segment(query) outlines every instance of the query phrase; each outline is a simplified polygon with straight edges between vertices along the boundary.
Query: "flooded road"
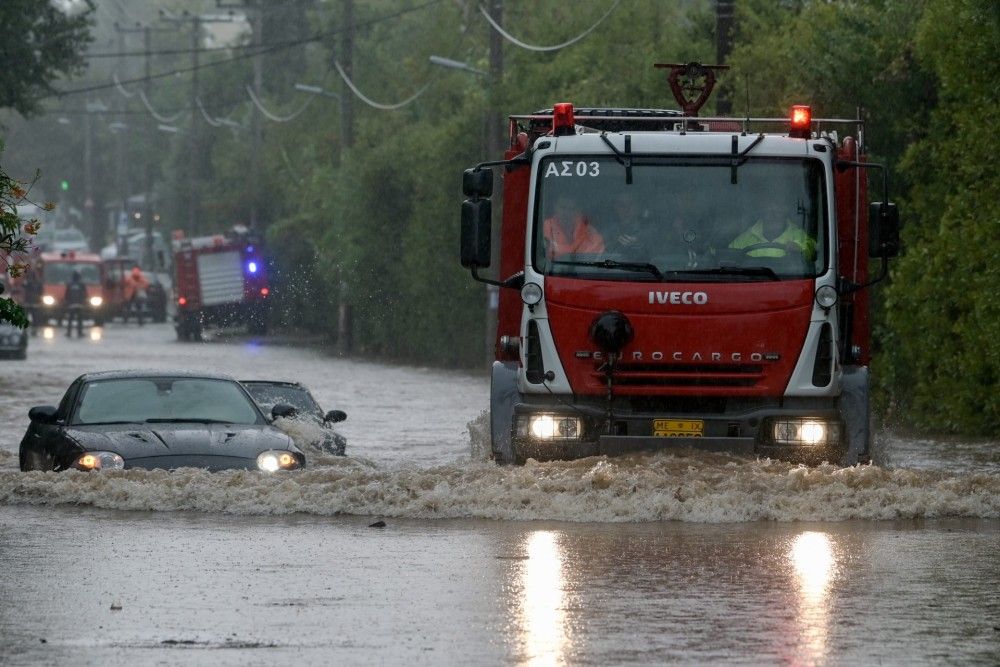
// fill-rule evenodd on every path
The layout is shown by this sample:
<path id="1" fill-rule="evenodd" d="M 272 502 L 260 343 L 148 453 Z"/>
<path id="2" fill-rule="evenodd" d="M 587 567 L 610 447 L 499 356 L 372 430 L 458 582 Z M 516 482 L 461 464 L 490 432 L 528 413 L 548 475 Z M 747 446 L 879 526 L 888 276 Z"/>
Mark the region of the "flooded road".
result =
<path id="1" fill-rule="evenodd" d="M 85 340 L 66 340 L 60 332 L 33 340 L 28 361 L 0 364 L 0 567 L 0 662 L 7 664 L 273 663 L 582 664 L 690 662 L 750 664 L 997 664 L 1000 653 L 1000 444 L 884 438 L 880 466 L 807 469 L 774 462 L 676 454 L 498 468 L 484 459 L 481 441 L 466 428 L 488 405 L 488 381 L 480 375 L 339 360 L 313 350 L 237 339 L 182 346 L 167 326 L 112 326 Z M 314 460 L 306 470 L 286 474 L 127 471 L 96 475 L 16 472 L 16 452 L 30 405 L 57 402 L 68 383 L 83 371 L 137 367 L 206 369 L 249 379 L 298 380 L 309 386 L 323 408 L 347 411 L 348 458 Z"/>

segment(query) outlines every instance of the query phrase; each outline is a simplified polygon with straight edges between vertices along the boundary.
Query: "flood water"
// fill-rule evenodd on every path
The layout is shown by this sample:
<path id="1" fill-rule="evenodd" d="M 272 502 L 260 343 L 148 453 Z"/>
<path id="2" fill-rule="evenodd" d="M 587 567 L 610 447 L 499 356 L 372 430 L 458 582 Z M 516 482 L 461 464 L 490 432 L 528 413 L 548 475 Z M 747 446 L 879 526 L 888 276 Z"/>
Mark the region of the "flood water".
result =
<path id="1" fill-rule="evenodd" d="M 499 468 L 485 459 L 480 418 L 489 401 L 486 376 L 336 359 L 312 349 L 235 338 L 199 344 L 177 344 L 169 326 L 110 326 L 84 340 L 66 340 L 59 330 L 32 340 L 27 362 L 0 362 L 0 567 L 0 662 L 7 664 L 67 663 L 356 664 L 653 664 L 666 662 L 720 664 L 998 664 L 1000 656 L 1000 444 L 882 436 L 878 465 L 841 469 L 676 453 Z M 55 404 L 73 377 L 91 370 L 139 367 L 204 369 L 248 379 L 298 380 L 309 386 L 323 408 L 347 411 L 348 458 L 314 457 L 306 469 L 289 474 L 124 471 L 106 474 L 17 472 L 16 452 L 30 405 Z"/>

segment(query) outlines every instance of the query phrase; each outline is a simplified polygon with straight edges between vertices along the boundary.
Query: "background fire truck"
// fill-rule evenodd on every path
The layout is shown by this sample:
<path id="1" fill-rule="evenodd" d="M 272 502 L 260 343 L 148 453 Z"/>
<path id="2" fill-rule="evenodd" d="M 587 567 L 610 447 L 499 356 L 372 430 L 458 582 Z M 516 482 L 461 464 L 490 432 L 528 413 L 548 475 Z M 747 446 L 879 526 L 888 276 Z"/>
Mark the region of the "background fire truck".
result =
<path id="1" fill-rule="evenodd" d="M 229 234 L 178 239 L 174 241 L 174 290 L 176 301 L 175 327 L 179 340 L 200 340 L 205 325 L 228 326 L 245 324 L 250 333 L 260 335 L 266 333 L 268 297 L 270 292 L 264 255 L 258 239 L 248 234 L 235 231 Z"/>
<path id="2" fill-rule="evenodd" d="M 83 320 L 90 320 L 97 326 L 102 326 L 106 318 L 105 281 L 104 267 L 101 258 L 96 254 L 84 252 L 69 251 L 57 253 L 42 252 L 34 264 L 35 270 L 40 272 L 43 287 L 40 311 L 43 320 L 61 322 L 66 313 L 65 298 L 66 285 L 70 280 L 74 272 L 79 273 L 87 292 L 87 298 L 83 313 Z"/>
<path id="3" fill-rule="evenodd" d="M 670 65 L 668 81 L 683 111 L 628 109 L 576 109 L 570 104 L 510 119 L 510 146 L 502 161 L 485 163 L 464 172 L 461 259 L 476 279 L 500 287 L 496 357 L 492 370 L 491 427 L 493 458 L 504 463 L 659 449 L 672 445 L 759 455 L 798 461 L 856 463 L 870 458 L 869 360 L 871 354 L 868 287 L 886 274 L 888 258 L 898 253 L 898 213 L 889 201 L 886 170 L 865 161 L 861 120 L 813 119 L 809 107 L 795 107 L 789 118 L 697 118 L 714 82 L 716 66 Z M 477 271 L 491 265 L 492 167 L 504 167 L 498 280 L 483 278 Z M 867 203 L 867 170 L 878 169 L 882 202 Z M 782 220 L 781 235 L 761 233 L 768 216 Z M 878 277 L 869 277 L 868 255 L 882 258 Z"/>

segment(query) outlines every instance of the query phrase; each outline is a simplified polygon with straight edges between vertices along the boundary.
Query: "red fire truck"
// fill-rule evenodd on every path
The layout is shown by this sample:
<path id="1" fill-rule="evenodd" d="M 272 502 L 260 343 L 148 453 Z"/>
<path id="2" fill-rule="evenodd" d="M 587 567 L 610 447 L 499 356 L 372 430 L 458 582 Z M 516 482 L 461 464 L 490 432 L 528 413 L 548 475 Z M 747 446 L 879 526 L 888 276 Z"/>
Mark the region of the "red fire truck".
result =
<path id="1" fill-rule="evenodd" d="M 566 102 L 540 112 L 510 117 L 510 145 L 503 158 L 465 171 L 463 182 L 461 261 L 476 279 L 500 288 L 496 356 L 492 369 L 491 422 L 493 456 L 505 464 L 681 446 L 815 463 L 824 460 L 849 464 L 869 460 L 872 443 L 869 403 L 869 286 L 886 275 L 888 259 L 898 253 L 898 212 L 889 199 L 886 169 L 865 159 L 862 120 L 812 118 L 809 107 L 795 106 L 789 118 L 709 118 L 696 116 L 714 81 L 714 67 L 694 64 L 668 66 L 670 86 L 684 111 L 576 108 Z M 499 232 L 499 275 L 495 281 L 478 274 L 491 264 L 491 201 L 494 167 L 502 168 L 502 222 Z M 869 170 L 877 170 L 881 202 L 866 203 Z M 869 256 L 882 259 L 876 277 L 869 276 Z"/>
<path id="2" fill-rule="evenodd" d="M 266 334 L 268 297 L 270 292 L 265 260 L 259 240 L 247 233 L 235 231 L 230 234 L 178 239 L 174 241 L 175 292 L 176 302 L 175 327 L 179 341 L 201 340 L 204 325 L 226 326 L 244 324 L 251 334 Z"/>
<path id="3" fill-rule="evenodd" d="M 40 272 L 43 285 L 41 313 L 45 321 L 52 320 L 61 321 L 66 313 L 65 298 L 66 286 L 75 272 L 79 274 L 87 292 L 87 298 L 83 313 L 83 319 L 91 319 L 96 326 L 102 326 L 106 317 L 106 303 L 104 291 L 105 277 L 103 262 L 98 255 L 84 252 L 69 251 L 40 253 L 33 269 Z"/>

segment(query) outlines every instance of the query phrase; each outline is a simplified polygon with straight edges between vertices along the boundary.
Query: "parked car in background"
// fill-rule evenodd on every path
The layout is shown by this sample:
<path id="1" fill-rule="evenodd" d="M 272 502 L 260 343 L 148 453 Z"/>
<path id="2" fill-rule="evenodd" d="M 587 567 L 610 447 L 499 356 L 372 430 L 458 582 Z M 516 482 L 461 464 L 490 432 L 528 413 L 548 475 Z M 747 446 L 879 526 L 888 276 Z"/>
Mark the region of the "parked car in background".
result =
<path id="1" fill-rule="evenodd" d="M 27 348 L 28 332 L 8 323 L 4 323 L 0 322 L 0 358 L 26 359 L 27 353 Z"/>
<path id="2" fill-rule="evenodd" d="M 285 429 L 292 437 L 309 441 L 299 442 L 300 446 L 309 446 L 329 454 L 340 456 L 344 456 L 347 442 L 346 438 L 334 430 L 333 424 L 346 420 L 347 416 L 342 410 L 332 410 L 325 413 L 307 389 L 299 383 L 289 382 L 253 380 L 241 382 L 266 415 L 271 414 L 276 418 L 289 419 L 308 427 L 304 429 Z M 276 423 L 281 428 L 281 422 Z"/>

